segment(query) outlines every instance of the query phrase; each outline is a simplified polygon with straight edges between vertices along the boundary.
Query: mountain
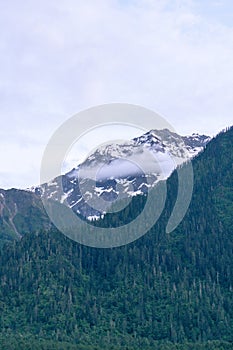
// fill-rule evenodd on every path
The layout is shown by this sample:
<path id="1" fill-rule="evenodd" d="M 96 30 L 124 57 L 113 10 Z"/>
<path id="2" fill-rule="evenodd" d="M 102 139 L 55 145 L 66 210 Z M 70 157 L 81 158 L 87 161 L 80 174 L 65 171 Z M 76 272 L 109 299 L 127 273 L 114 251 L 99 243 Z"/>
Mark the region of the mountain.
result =
<path id="1" fill-rule="evenodd" d="M 195 135 L 182 137 L 167 130 L 153 130 L 141 136 L 123 144 L 111 144 L 98 149 L 76 168 L 44 185 L 26 191 L 17 189 L 4 190 L 0 188 L 0 244 L 9 240 L 21 238 L 25 233 L 37 230 L 46 229 L 52 225 L 44 209 L 41 199 L 45 197 L 64 203 L 66 201 L 68 206 L 72 208 L 75 213 L 87 219 L 100 218 L 109 208 L 114 200 L 127 198 L 140 194 L 144 194 L 162 178 L 167 178 L 176 165 L 171 157 L 175 157 L 175 161 L 179 164 L 200 152 L 210 140 L 206 135 Z M 95 180 L 92 175 L 100 168 L 100 174 L 105 172 L 111 176 L 101 177 Z M 162 163 L 165 174 L 161 173 L 158 162 Z M 99 198 L 103 199 L 101 208 L 99 208 Z M 141 163 L 144 167 L 143 171 L 139 168 Z M 57 184 L 62 183 L 62 188 Z"/>
<path id="2" fill-rule="evenodd" d="M 232 258 L 233 246 L 233 178 L 232 174 L 233 154 L 233 127 L 210 141 L 203 152 L 193 159 L 194 179 L 194 189 L 191 203 L 185 218 L 175 231 L 167 235 L 165 228 L 176 200 L 178 184 L 176 171 L 167 181 L 167 201 L 163 212 L 159 220 L 148 233 L 138 240 L 125 246 L 111 249 L 99 249 L 87 247 L 70 240 L 54 229 L 37 233 L 26 233 L 19 242 L 6 244 L 0 255 L 0 325 L 2 332 L 1 339 L 11 344 L 18 344 L 11 349 L 20 349 L 20 344 L 36 343 L 41 348 L 50 349 L 54 348 L 67 349 L 74 347 L 78 349 L 132 349 L 136 350 L 195 349 L 233 349 L 233 262 Z M 129 221 L 142 209 L 147 195 L 133 197 L 130 205 L 119 213 L 105 215 L 103 219 L 90 224 L 94 228 L 99 225 L 109 227 Z M 155 197 L 159 185 L 152 190 Z M 45 342 L 57 342 L 46 347 Z M 22 349 L 30 348 L 22 345 Z M 184 164 L 182 169 L 188 166 Z"/>
<path id="3" fill-rule="evenodd" d="M 66 174 L 61 177 L 54 179 L 50 182 L 34 189 L 35 193 L 39 194 L 44 198 L 49 198 L 67 204 L 77 214 L 86 219 L 98 219 L 106 213 L 114 201 L 130 197 L 141 194 L 142 195 L 147 193 L 148 189 L 153 187 L 161 180 L 167 179 L 176 167 L 186 161 L 195 156 L 202 151 L 211 138 L 204 135 L 193 134 L 192 136 L 181 136 L 166 129 L 162 130 L 152 130 L 139 137 L 133 139 L 127 142 L 115 143 L 108 144 L 98 148 L 81 164 Z"/>

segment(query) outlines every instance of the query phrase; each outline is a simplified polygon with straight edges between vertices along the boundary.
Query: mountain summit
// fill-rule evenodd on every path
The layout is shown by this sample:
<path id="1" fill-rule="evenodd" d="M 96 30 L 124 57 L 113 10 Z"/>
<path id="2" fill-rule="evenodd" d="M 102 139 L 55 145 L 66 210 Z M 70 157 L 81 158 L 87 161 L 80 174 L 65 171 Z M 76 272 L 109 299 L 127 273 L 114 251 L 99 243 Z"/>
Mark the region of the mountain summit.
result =
<path id="1" fill-rule="evenodd" d="M 190 136 L 181 136 L 164 128 L 163 130 L 152 130 L 138 137 L 128 141 L 106 144 L 98 148 L 91 154 L 87 157 L 85 161 L 64 175 L 53 180 L 49 183 L 43 185 L 34 190 L 43 197 L 52 199 L 68 205 L 77 214 L 89 220 L 97 219 L 107 212 L 113 201 L 133 196 L 146 194 L 149 188 L 154 187 L 158 181 L 167 179 L 176 167 L 197 155 L 206 145 L 211 139 L 209 136 L 194 134 Z M 99 198 L 104 199 L 99 206 Z M 61 190 L 59 183 L 63 183 Z"/>

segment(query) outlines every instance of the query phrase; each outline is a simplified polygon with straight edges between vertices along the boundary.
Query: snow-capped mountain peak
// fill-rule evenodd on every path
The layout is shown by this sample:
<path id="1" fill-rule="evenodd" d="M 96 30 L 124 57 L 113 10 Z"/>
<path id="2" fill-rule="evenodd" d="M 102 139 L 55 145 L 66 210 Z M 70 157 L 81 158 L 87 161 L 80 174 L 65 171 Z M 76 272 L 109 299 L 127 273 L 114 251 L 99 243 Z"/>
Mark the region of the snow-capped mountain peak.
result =
<path id="1" fill-rule="evenodd" d="M 174 169 L 179 165 L 198 154 L 210 140 L 209 136 L 194 134 L 190 136 L 181 136 L 167 129 L 159 130 L 153 129 L 138 137 L 131 140 L 115 142 L 103 145 L 90 154 L 83 163 L 79 164 L 73 169 L 66 174 L 62 176 L 63 192 L 62 196 L 58 196 L 58 182 L 56 178 L 49 184 L 45 184 L 37 189 L 37 193 L 52 199 L 67 203 L 74 212 L 86 218 L 100 217 L 105 213 L 112 202 L 119 198 L 131 197 L 140 194 L 144 194 L 159 181 L 168 178 Z M 95 205 L 100 197 L 102 199 L 101 206 Z"/>

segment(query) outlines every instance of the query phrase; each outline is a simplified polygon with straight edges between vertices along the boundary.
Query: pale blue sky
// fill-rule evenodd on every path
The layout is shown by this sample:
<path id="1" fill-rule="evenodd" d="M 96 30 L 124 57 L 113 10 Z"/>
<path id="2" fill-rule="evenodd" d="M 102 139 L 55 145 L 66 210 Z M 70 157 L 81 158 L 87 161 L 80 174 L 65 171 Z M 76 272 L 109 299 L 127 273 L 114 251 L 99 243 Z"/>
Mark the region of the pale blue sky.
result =
<path id="1" fill-rule="evenodd" d="M 39 182 L 40 161 L 46 144 L 57 127 L 74 114 L 86 108 L 103 103 L 120 102 L 138 104 L 156 111 L 165 117 L 179 133 L 184 134 L 195 132 L 214 134 L 233 123 L 232 113 L 233 109 L 233 3 L 229 0 L 192 0 L 142 0 L 134 1 L 100 0 L 80 0 L 22 1 L 11 0 L 0 3 L 0 113 L 1 117 L 0 140 L 0 187 L 27 187 Z"/>

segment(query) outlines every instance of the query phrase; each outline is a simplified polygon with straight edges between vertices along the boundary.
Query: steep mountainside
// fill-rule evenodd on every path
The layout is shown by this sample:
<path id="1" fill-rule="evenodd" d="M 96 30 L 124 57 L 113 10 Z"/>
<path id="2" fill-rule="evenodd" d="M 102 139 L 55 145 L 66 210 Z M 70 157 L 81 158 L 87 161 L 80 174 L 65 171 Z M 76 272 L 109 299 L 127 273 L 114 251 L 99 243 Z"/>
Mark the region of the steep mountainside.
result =
<path id="1" fill-rule="evenodd" d="M 221 345 L 207 344 L 208 349 L 232 349 L 233 321 L 233 215 L 233 127 L 211 141 L 200 155 L 193 160 L 195 180 L 192 201 L 185 218 L 176 230 L 170 234 L 165 234 L 165 228 L 177 195 L 177 179 L 176 172 L 167 180 L 168 193 L 166 206 L 160 219 L 154 227 L 142 238 L 126 246 L 112 249 L 100 249 L 88 248 L 70 240 L 55 230 L 45 232 L 26 234 L 18 243 L 6 245 L 0 256 L 0 319 L 2 332 L 12 336 L 19 334 L 60 341 L 67 341 L 95 348 L 138 349 L 166 349 L 167 345 L 157 343 L 169 341 L 176 343 L 218 341 L 226 342 Z M 143 195 L 133 198 L 130 206 L 117 214 L 109 215 L 93 225 L 109 226 L 128 222 L 142 208 L 146 199 Z M 183 346 L 182 349 L 195 349 L 194 345 L 189 347 Z"/>
<path id="2" fill-rule="evenodd" d="M 20 239 L 25 233 L 32 232 L 36 232 L 42 229 L 48 229 L 51 225 L 49 220 L 43 207 L 43 205 L 39 197 L 33 193 L 21 190 L 14 189 L 6 190 L 0 189 L 0 246 L 5 241 L 16 239 Z"/>

